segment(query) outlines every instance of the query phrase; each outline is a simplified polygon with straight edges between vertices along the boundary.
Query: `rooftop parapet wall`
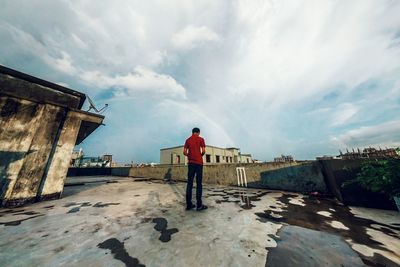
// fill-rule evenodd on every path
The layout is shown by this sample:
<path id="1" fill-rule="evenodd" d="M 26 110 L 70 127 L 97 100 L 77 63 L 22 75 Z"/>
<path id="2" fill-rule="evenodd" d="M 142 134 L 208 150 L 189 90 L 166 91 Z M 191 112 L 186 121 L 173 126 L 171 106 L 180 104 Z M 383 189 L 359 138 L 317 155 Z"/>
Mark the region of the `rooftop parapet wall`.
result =
<path id="1" fill-rule="evenodd" d="M 325 180 L 319 163 L 315 161 L 295 166 L 291 166 L 274 170 L 270 170 L 262 172 L 260 181 L 251 183 L 250 182 L 249 187 L 264 188 L 289 191 L 306 193 L 313 192 L 317 192 L 325 194 L 330 193 L 325 183 Z"/>
<path id="2" fill-rule="evenodd" d="M 225 164 L 205 165 L 203 168 L 203 182 L 205 183 L 223 185 L 237 185 L 237 180 L 236 167 L 245 167 L 247 180 L 248 183 L 260 181 L 261 173 L 269 170 L 273 170 L 303 164 L 294 162 L 288 163 L 281 163 L 269 162 L 267 163 L 234 164 Z M 157 166 L 134 167 L 128 168 L 124 167 L 118 168 L 112 168 L 112 175 L 119 175 L 124 176 L 152 178 L 166 180 L 170 179 L 180 181 L 187 181 L 187 165 L 155 165 Z"/>

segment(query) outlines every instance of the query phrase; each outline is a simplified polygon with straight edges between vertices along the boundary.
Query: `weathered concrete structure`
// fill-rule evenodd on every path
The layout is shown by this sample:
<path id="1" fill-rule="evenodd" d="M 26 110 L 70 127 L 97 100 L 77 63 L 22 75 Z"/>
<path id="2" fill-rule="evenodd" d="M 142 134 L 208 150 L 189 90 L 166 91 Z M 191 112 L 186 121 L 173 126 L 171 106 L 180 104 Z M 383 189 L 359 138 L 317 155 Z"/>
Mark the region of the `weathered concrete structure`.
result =
<path id="1" fill-rule="evenodd" d="M 5 67 L 0 66 L 0 206 L 18 206 L 27 203 L 47 199 L 59 198 L 62 192 L 66 175 L 69 165 L 73 148 L 76 144 L 80 143 L 102 123 L 104 116 L 98 115 L 80 110 L 86 98 L 84 94 L 28 75 Z"/>

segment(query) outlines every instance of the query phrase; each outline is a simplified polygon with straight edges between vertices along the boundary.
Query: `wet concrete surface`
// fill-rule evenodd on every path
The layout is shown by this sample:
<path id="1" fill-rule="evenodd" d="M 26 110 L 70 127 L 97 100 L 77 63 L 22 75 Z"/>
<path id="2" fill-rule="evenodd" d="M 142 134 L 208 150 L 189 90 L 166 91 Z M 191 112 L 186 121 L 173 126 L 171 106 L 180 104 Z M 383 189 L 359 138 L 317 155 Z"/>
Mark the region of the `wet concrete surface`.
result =
<path id="1" fill-rule="evenodd" d="M 337 267 L 335 266 L 352 267 L 366 266 L 364 264 L 356 252 L 352 250 L 350 246 L 343 241 L 339 236 L 296 226 L 287 225 L 281 228 L 279 234 L 278 247 L 271 249 L 271 250 L 268 256 L 266 266 L 274 267 L 289 266 L 307 266 L 311 267 L 328 266 Z"/>
<path id="2" fill-rule="evenodd" d="M 343 206 L 333 200 L 312 197 L 286 192 L 204 185 L 203 202 L 210 207 L 204 212 L 185 211 L 185 183 L 165 184 L 161 181 L 110 177 L 111 183 L 104 182 L 108 177 L 85 177 L 72 181 L 84 184 L 66 187 L 62 199 L 38 203 L 18 209 L 0 209 L 0 262 L 5 266 L 232 266 L 400 266 L 400 215 L 396 212 Z"/>
<path id="3" fill-rule="evenodd" d="M 130 256 L 127 252 L 124 246 L 124 242 L 120 242 L 119 240 L 115 238 L 111 238 L 99 244 L 98 245 L 99 248 L 105 249 L 109 249 L 114 257 L 115 259 L 119 260 L 125 264 L 126 266 L 139 267 L 143 267 L 146 265 L 140 264 L 139 260 Z"/>
<path id="4" fill-rule="evenodd" d="M 161 235 L 159 239 L 162 242 L 168 242 L 171 240 L 171 236 L 179 231 L 177 228 L 167 229 L 167 225 L 168 223 L 166 219 L 164 218 L 155 218 L 151 221 L 156 224 L 154 227 L 155 230 L 161 233 Z"/>

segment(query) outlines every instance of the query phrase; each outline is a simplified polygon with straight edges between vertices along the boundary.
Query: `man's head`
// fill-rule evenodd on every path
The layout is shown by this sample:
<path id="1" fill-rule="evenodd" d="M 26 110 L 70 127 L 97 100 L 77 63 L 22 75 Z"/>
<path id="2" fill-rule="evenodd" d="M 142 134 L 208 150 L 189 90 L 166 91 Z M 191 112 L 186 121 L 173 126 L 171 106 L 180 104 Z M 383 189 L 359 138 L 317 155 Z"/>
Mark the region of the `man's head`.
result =
<path id="1" fill-rule="evenodd" d="M 192 129 L 192 134 L 200 134 L 200 129 L 196 127 Z"/>

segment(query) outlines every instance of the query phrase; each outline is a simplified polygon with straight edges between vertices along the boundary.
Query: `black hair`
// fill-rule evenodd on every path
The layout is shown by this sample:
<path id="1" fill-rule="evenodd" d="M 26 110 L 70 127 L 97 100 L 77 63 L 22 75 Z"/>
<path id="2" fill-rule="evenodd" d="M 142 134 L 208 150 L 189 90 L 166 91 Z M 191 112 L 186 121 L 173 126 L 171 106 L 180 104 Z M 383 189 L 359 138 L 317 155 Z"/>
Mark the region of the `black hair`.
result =
<path id="1" fill-rule="evenodd" d="M 200 133 L 200 129 L 196 127 L 192 129 L 192 133 Z"/>

